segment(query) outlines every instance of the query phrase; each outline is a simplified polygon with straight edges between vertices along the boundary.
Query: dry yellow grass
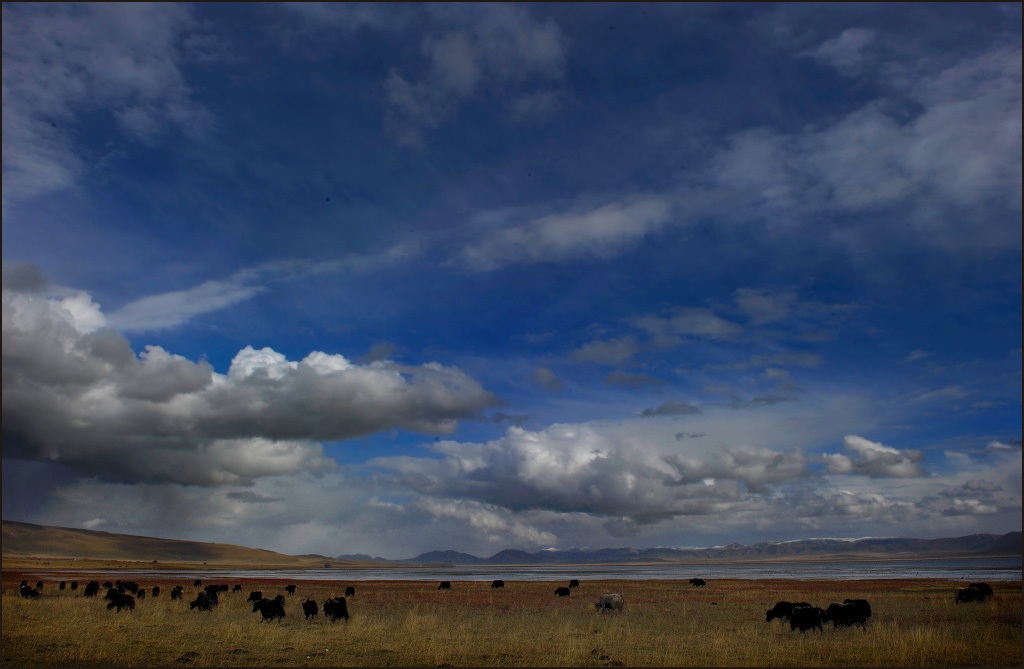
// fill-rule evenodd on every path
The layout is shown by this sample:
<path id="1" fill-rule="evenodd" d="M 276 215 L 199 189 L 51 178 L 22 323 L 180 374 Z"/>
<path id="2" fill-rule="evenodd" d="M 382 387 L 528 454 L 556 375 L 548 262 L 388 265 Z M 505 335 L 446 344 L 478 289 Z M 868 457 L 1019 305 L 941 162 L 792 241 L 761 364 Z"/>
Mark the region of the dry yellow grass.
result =
<path id="1" fill-rule="evenodd" d="M 669 666 L 1021 666 L 1021 584 L 995 584 L 996 598 L 983 604 L 955 605 L 951 599 L 956 583 L 932 580 L 820 582 L 722 580 L 698 590 L 680 581 L 583 581 L 571 598 L 554 598 L 555 583 L 508 581 L 505 590 L 491 590 L 487 582 L 454 582 L 451 592 L 438 592 L 434 582 L 385 581 L 367 582 L 298 581 L 298 594 L 287 598 L 288 617 L 281 623 L 262 623 L 245 599 L 251 589 L 271 595 L 284 592 L 282 580 L 243 581 L 243 592 L 221 596 L 222 604 L 211 614 L 188 610 L 197 589 L 185 581 L 186 601 L 170 601 L 167 592 L 174 582 L 156 580 L 142 585 L 160 585 L 165 592 L 155 599 L 147 597 L 131 613 L 108 612 L 102 599 L 86 600 L 79 593 L 60 592 L 50 578 L 39 600 L 24 600 L 16 592 L 22 574 L 5 570 L 3 586 L 3 665 L 8 666 Z M 821 606 L 848 597 L 870 599 L 874 612 L 866 631 L 850 628 L 800 634 L 779 623 L 765 623 L 764 607 L 782 599 L 805 600 Z M 329 596 L 340 595 L 349 583 L 357 588 L 357 596 L 349 599 L 351 622 L 332 624 L 322 618 L 304 620 L 300 605 L 308 596 L 321 603 Z M 604 592 L 619 592 L 627 599 L 624 613 L 596 614 L 592 603 Z"/>

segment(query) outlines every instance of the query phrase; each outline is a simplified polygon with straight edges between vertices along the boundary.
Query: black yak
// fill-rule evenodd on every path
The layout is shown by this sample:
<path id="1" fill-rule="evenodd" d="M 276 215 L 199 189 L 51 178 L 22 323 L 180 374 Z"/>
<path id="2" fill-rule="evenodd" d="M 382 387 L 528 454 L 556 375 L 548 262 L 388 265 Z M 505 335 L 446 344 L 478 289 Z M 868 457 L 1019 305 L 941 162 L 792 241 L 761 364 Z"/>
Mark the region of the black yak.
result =
<path id="1" fill-rule="evenodd" d="M 279 595 L 273 600 L 263 598 L 254 603 L 252 611 L 261 613 L 262 621 L 270 622 L 276 619 L 279 623 L 286 615 L 284 607 L 284 598 Z"/>
<path id="2" fill-rule="evenodd" d="M 349 614 L 347 608 L 347 603 L 345 597 L 335 597 L 324 602 L 322 607 L 324 614 L 331 622 L 335 622 L 339 619 L 343 619 L 347 622 L 349 619 Z"/>
<path id="3" fill-rule="evenodd" d="M 319 611 L 319 607 L 316 601 L 310 599 L 302 604 L 303 611 L 306 619 L 314 618 L 318 615 Z"/>
<path id="4" fill-rule="evenodd" d="M 190 603 L 190 610 L 197 609 L 204 611 L 212 612 L 212 610 L 217 604 L 217 602 L 211 598 L 207 592 L 200 592 L 194 601 Z"/>
<path id="5" fill-rule="evenodd" d="M 109 603 L 106 605 L 108 610 L 116 608 L 117 612 L 119 612 L 124 608 L 130 610 L 134 610 L 135 606 L 135 599 L 132 595 L 114 590 L 109 590 L 108 595 Z"/>

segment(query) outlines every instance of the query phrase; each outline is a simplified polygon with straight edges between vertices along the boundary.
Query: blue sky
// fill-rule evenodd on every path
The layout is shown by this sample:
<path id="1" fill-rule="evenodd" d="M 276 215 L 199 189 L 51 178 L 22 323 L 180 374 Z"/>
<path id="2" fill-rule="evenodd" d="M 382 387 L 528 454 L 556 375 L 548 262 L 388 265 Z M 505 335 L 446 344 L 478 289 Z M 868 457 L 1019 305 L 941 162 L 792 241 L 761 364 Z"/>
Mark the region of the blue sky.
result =
<path id="1" fill-rule="evenodd" d="M 257 546 L 289 553 L 367 553 L 396 559 L 444 547 L 487 556 L 505 548 L 695 546 L 815 537 L 942 536 L 1019 530 L 1021 522 L 1021 14 L 1020 4 L 846 4 L 66 5 L 3 5 L 3 511 L 4 519 Z"/>

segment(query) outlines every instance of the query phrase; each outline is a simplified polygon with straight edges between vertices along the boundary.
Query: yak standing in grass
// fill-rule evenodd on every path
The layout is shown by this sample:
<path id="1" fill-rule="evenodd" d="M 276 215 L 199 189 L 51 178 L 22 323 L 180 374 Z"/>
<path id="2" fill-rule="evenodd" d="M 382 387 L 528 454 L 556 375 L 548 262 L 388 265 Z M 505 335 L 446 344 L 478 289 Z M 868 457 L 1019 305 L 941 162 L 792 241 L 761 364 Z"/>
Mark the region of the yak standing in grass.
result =
<path id="1" fill-rule="evenodd" d="M 246 601 L 254 603 L 263 599 L 263 595 L 262 591 L 252 591 Z"/>
<path id="2" fill-rule="evenodd" d="M 870 606 L 866 608 L 862 605 L 851 602 L 841 604 L 837 603 L 831 603 L 826 610 L 823 622 L 833 622 L 833 630 L 840 626 L 846 626 L 861 625 L 866 631 L 866 625 L 867 619 L 870 615 Z M 866 600 L 860 600 L 866 604 Z"/>
<path id="3" fill-rule="evenodd" d="M 706 583 L 704 579 L 698 578 L 693 578 L 688 582 L 694 587 L 705 587 Z"/>
<path id="4" fill-rule="evenodd" d="M 194 601 L 190 603 L 190 610 L 194 609 L 198 609 L 201 611 L 205 611 L 212 612 L 213 608 L 217 605 L 217 601 L 211 598 L 209 594 L 205 592 L 200 592 Z"/>
<path id="5" fill-rule="evenodd" d="M 324 614 L 331 622 L 335 622 L 340 619 L 344 619 L 348 623 L 349 617 L 349 613 L 347 609 L 347 603 L 345 597 L 335 597 L 324 602 L 322 607 Z"/>
<path id="6" fill-rule="evenodd" d="M 989 596 L 985 590 L 975 586 L 960 587 L 956 590 L 955 601 L 957 604 L 962 603 L 976 602 L 983 603 Z"/>
<path id="7" fill-rule="evenodd" d="M 83 597 L 96 597 L 100 588 L 100 585 L 98 581 L 90 581 L 86 586 L 84 590 Z"/>
<path id="8" fill-rule="evenodd" d="M 348 586 L 345 590 L 345 594 L 344 592 L 345 597 L 354 597 L 356 593 L 354 586 Z"/>
<path id="9" fill-rule="evenodd" d="M 577 579 L 571 579 L 568 586 L 570 589 L 579 587 L 579 580 Z"/>
<path id="10" fill-rule="evenodd" d="M 502 588 L 506 587 L 504 581 L 500 579 L 495 579 L 497 580 L 493 580 L 491 585 L 491 589 L 496 589 Z"/>
<path id="11" fill-rule="evenodd" d="M 319 611 L 319 607 L 316 601 L 310 599 L 302 604 L 303 611 L 306 619 L 314 618 L 318 615 Z"/>
<path id="12" fill-rule="evenodd" d="M 451 585 L 450 581 L 443 581 L 439 583 L 438 590 L 449 590 L 451 589 Z"/>
<path id="13" fill-rule="evenodd" d="M 816 607 L 797 607 L 791 610 L 789 619 L 790 623 L 791 631 L 799 629 L 802 635 L 805 630 L 817 628 L 823 634 L 823 624 L 825 621 L 826 612 L 820 608 Z"/>
<path id="14" fill-rule="evenodd" d="M 284 607 L 284 597 L 279 595 L 273 600 L 263 598 L 254 603 L 252 611 L 261 613 L 262 621 L 270 622 L 276 619 L 279 623 L 286 615 Z"/>
<path id="15" fill-rule="evenodd" d="M 779 601 L 772 609 L 766 610 L 766 622 L 770 622 L 775 619 L 785 621 L 789 620 L 793 610 L 799 608 L 811 608 L 810 604 L 806 602 L 799 602 L 795 603 L 786 601 Z"/>
<path id="16" fill-rule="evenodd" d="M 109 590 L 107 598 L 110 600 L 106 607 L 108 610 L 116 608 L 116 612 L 120 612 L 123 608 L 129 610 L 134 610 L 135 606 L 135 598 L 129 594 L 115 590 Z"/>
<path id="17" fill-rule="evenodd" d="M 569 597 L 571 594 L 571 590 L 567 587 L 561 586 L 556 588 L 554 592 L 554 596 L 559 597 Z"/>

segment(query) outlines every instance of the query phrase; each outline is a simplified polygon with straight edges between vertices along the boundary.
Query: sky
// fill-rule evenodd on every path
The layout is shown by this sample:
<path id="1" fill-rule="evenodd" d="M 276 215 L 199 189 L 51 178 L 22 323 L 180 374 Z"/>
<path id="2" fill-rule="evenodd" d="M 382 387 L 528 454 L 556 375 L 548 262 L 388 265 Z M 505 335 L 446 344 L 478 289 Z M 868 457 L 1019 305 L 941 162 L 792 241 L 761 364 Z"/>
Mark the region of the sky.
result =
<path id="1" fill-rule="evenodd" d="M 507 548 L 703 546 L 822 537 L 904 536 L 929 538 L 1021 530 L 1021 24 L 1021 4 L 92 4 L 3 4 L 3 276 L 2 499 L 4 520 L 259 547 L 291 554 L 363 554 L 400 559 L 443 548 L 487 556 Z"/>

